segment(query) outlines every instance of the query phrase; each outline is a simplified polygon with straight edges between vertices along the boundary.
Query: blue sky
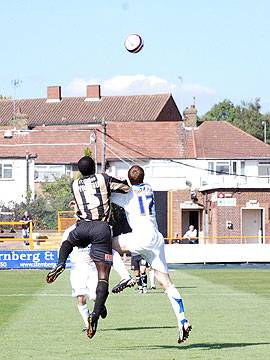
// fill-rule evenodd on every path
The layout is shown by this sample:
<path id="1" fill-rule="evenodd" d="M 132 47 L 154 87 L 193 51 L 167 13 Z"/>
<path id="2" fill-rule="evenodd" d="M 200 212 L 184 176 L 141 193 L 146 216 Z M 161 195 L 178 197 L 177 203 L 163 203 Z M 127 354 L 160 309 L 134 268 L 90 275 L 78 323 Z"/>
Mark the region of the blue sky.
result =
<path id="1" fill-rule="evenodd" d="M 199 114 L 204 114 L 213 104 L 227 98 L 238 104 L 242 100 L 248 101 L 260 97 L 264 112 L 270 112 L 270 73 L 269 69 L 270 43 L 269 39 L 270 31 L 270 2 L 266 0 L 203 0 L 184 1 L 180 0 L 22 0 L 10 0 L 0 2 L 1 56 L 0 85 L 0 94 L 14 96 L 13 79 L 21 79 L 21 84 L 16 90 L 16 98 L 46 97 L 46 85 L 62 85 L 62 96 L 84 95 L 86 84 L 101 83 L 103 95 L 116 95 L 172 92 L 180 110 L 192 103 L 194 95 Z M 139 33 L 143 37 L 145 45 L 139 54 L 131 54 L 126 51 L 123 44 L 126 36 L 130 33 Z"/>

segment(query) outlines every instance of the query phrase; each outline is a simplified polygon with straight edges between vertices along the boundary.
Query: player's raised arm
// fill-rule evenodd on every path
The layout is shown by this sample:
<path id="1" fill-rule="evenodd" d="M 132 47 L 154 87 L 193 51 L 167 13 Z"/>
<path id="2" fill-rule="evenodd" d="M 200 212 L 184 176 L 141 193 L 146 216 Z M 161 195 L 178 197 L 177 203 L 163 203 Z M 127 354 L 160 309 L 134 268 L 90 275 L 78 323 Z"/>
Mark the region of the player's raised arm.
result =
<path id="1" fill-rule="evenodd" d="M 121 180 L 113 177 L 106 174 L 103 174 L 104 177 L 106 182 L 107 187 L 109 188 L 111 192 L 123 193 L 127 193 L 129 191 L 130 187 L 128 184 L 127 180 Z"/>

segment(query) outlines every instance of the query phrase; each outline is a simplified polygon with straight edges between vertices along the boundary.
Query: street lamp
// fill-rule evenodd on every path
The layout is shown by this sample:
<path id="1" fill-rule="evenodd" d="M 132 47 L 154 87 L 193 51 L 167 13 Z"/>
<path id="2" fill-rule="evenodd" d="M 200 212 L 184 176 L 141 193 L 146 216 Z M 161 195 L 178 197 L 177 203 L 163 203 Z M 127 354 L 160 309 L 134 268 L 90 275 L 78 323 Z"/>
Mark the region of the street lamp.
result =
<path id="1" fill-rule="evenodd" d="M 267 143 L 266 130 L 266 125 L 267 127 L 266 121 L 262 121 L 262 124 L 264 128 L 264 142 Z"/>

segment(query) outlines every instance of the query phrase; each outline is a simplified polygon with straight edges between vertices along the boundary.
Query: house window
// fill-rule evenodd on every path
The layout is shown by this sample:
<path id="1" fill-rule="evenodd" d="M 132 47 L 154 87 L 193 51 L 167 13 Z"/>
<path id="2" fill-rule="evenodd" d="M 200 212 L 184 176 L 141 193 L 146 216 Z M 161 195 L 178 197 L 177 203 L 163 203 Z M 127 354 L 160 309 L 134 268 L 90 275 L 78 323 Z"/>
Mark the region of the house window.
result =
<path id="1" fill-rule="evenodd" d="M 234 161 L 230 163 L 229 161 L 219 161 L 213 162 L 215 161 L 209 161 L 208 164 L 208 175 L 228 175 L 230 174 L 237 175 L 237 161 Z"/>
<path id="2" fill-rule="evenodd" d="M 230 166 L 229 162 L 216 162 L 216 175 L 222 175 L 229 174 L 230 172 Z"/>
<path id="3" fill-rule="evenodd" d="M 244 175 L 245 175 L 245 161 L 241 161 L 241 173 L 239 174 Z"/>
<path id="4" fill-rule="evenodd" d="M 237 163 L 238 162 L 234 161 L 232 163 L 232 173 L 233 175 L 237 175 Z"/>
<path id="5" fill-rule="evenodd" d="M 266 177 L 269 177 L 270 175 L 270 162 L 259 162 L 258 167 L 258 175 L 264 177 L 262 176 Z"/>
<path id="6" fill-rule="evenodd" d="M 71 166 L 67 165 L 35 165 L 35 172 L 34 179 L 35 177 L 35 182 L 52 182 L 64 175 L 71 176 Z"/>
<path id="7" fill-rule="evenodd" d="M 0 164 L 0 179 L 12 179 L 12 164 L 11 164 L 5 163 L 7 164 Z"/>
<path id="8" fill-rule="evenodd" d="M 208 174 L 210 175 L 214 175 L 215 174 L 214 171 L 215 171 L 214 168 L 214 162 L 208 162 Z"/>

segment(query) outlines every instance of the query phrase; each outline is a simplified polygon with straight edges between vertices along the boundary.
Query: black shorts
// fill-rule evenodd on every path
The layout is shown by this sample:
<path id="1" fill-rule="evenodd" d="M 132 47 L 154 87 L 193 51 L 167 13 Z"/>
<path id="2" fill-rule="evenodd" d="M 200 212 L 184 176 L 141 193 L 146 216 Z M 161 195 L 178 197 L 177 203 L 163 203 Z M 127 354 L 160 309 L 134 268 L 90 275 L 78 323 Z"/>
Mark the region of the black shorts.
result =
<path id="1" fill-rule="evenodd" d="M 138 271 L 140 270 L 140 266 L 144 266 L 149 267 L 149 265 L 144 258 L 140 255 L 135 255 L 131 257 L 131 269 L 134 271 Z"/>
<path id="2" fill-rule="evenodd" d="M 112 242 L 111 231 L 110 227 L 108 223 L 103 221 L 91 221 L 79 220 L 76 225 L 76 228 L 70 232 L 67 240 L 72 243 L 73 246 L 81 247 L 85 247 L 91 244 L 90 257 L 95 261 L 99 261 L 104 262 L 108 264 L 112 264 Z"/>

